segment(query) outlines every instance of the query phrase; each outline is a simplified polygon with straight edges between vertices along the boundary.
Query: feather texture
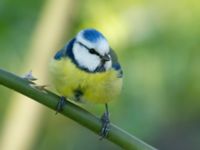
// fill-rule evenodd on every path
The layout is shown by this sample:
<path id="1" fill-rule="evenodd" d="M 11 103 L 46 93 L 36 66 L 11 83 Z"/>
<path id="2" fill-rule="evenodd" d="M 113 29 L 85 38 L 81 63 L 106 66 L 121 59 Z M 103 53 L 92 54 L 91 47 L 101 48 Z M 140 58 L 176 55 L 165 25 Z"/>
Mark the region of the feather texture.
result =
<path id="1" fill-rule="evenodd" d="M 76 94 L 77 89 L 82 93 L 81 98 L 81 99 L 85 101 L 89 101 L 95 103 L 106 103 L 117 97 L 121 90 L 122 82 L 122 78 L 118 78 L 118 72 L 114 69 L 110 69 L 109 71 L 98 73 L 89 73 L 85 71 L 81 70 L 75 66 L 71 60 L 67 57 L 63 57 L 62 59 L 58 60 L 53 59 L 51 62 L 50 67 L 50 72 L 52 76 L 52 80 L 54 85 L 55 85 L 56 90 L 63 96 L 76 100 Z"/>
<path id="2" fill-rule="evenodd" d="M 121 90 L 122 84 L 122 79 L 123 73 L 120 64 L 114 51 L 110 48 L 108 43 L 104 36 L 99 32 L 94 29 L 87 29 L 79 32 L 76 37 L 69 41 L 67 45 L 62 49 L 56 53 L 50 64 L 50 72 L 54 86 L 61 95 L 77 101 L 88 101 L 96 103 L 106 103 L 117 97 Z"/>

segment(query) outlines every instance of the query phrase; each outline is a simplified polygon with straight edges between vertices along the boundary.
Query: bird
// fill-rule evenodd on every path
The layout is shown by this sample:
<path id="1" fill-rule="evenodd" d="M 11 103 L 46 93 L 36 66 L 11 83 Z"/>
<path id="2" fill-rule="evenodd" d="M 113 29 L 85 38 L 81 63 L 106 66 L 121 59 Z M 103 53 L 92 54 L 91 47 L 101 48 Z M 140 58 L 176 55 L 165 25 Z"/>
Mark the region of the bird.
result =
<path id="1" fill-rule="evenodd" d="M 122 68 L 119 62 L 116 54 L 109 44 L 108 41 L 103 34 L 95 29 L 91 28 L 86 28 L 77 33 L 61 50 L 57 51 L 51 61 L 50 66 L 50 71 L 52 83 L 57 91 L 61 96 L 57 106 L 57 111 L 61 111 L 66 99 L 73 100 L 77 102 L 82 102 L 87 101 L 96 104 L 105 104 L 105 111 L 101 118 L 102 126 L 100 130 L 100 136 L 103 138 L 107 136 L 109 132 L 110 128 L 110 123 L 108 107 L 108 102 L 118 97 L 121 91 L 122 86 L 123 82 L 123 73 Z"/>

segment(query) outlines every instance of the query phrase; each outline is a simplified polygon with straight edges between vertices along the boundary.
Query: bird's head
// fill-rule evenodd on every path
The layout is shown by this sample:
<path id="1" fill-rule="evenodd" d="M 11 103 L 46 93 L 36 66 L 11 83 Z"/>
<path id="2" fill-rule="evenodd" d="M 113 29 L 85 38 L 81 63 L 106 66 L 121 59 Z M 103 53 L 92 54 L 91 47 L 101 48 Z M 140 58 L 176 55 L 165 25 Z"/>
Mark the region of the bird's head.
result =
<path id="1" fill-rule="evenodd" d="M 80 67 L 89 71 L 90 72 L 102 72 L 107 70 L 111 68 L 112 64 L 112 62 L 110 52 L 110 47 L 107 40 L 106 39 L 101 33 L 94 29 L 87 29 L 80 31 L 76 36 L 72 49 L 72 50 L 74 57 L 75 60 L 79 67 Z"/>

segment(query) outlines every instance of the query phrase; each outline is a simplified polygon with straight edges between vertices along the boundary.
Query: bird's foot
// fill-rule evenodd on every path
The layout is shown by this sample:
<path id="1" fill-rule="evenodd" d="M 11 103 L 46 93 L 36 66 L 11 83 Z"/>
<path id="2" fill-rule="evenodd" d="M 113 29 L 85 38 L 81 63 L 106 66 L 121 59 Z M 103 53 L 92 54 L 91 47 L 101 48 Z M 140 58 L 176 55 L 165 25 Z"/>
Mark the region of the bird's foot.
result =
<path id="1" fill-rule="evenodd" d="M 106 112 L 102 115 L 101 119 L 102 125 L 100 133 L 101 138 L 99 139 L 101 140 L 106 137 L 107 137 L 110 130 L 110 125 L 109 114 L 110 113 Z"/>
<path id="2" fill-rule="evenodd" d="M 66 103 L 66 98 L 63 96 L 61 96 L 59 102 L 57 103 L 56 110 L 56 115 L 57 113 L 62 111 L 64 106 Z"/>

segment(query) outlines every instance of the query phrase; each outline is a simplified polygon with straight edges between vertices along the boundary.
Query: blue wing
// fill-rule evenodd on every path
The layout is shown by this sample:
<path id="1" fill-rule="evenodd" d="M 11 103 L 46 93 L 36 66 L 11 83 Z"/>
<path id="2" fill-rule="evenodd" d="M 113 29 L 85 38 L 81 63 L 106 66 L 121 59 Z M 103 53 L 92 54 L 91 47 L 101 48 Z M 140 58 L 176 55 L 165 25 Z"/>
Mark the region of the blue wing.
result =
<path id="1" fill-rule="evenodd" d="M 59 60 L 63 57 L 67 57 L 67 56 L 71 58 L 73 61 L 74 57 L 74 56 L 72 52 L 72 49 L 75 39 L 72 39 L 72 40 L 68 42 L 66 46 L 60 50 L 54 55 L 54 59 Z"/>
<path id="2" fill-rule="evenodd" d="M 118 59 L 116 53 L 115 54 L 114 49 L 113 51 L 111 48 L 110 53 L 112 60 L 112 68 L 114 68 L 118 73 L 118 77 L 121 78 L 123 77 L 123 73 L 120 63 L 119 64 Z"/>

